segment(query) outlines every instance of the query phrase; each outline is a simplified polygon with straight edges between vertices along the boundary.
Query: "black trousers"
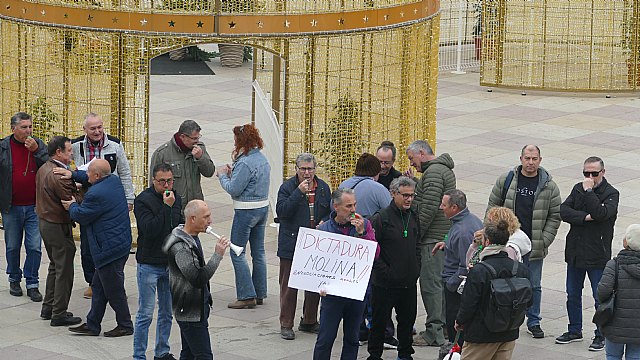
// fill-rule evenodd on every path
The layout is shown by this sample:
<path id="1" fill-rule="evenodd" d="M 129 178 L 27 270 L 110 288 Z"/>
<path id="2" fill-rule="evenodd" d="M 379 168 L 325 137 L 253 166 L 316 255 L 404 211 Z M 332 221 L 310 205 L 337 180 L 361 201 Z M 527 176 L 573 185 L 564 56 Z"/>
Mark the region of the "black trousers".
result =
<path id="1" fill-rule="evenodd" d="M 383 351 L 384 334 L 387 321 L 390 318 L 394 307 L 396 312 L 398 347 L 398 357 L 403 358 L 407 357 L 414 353 L 412 333 L 417 311 L 417 289 L 416 285 L 408 288 L 385 288 L 373 285 L 372 290 L 371 302 L 372 306 L 372 326 L 369 338 L 368 347 L 368 351 L 370 355 L 368 359 L 373 360 L 381 359 Z"/>
<path id="2" fill-rule="evenodd" d="M 455 340 L 456 333 L 455 326 L 455 321 L 460 307 L 461 299 L 461 295 L 456 292 L 457 291 L 452 292 L 447 289 L 445 284 L 443 284 L 443 289 L 445 301 L 445 306 L 446 326 L 449 340 L 452 344 Z M 464 335 L 461 331 L 458 341 L 458 345 L 462 346 L 464 339 Z"/>

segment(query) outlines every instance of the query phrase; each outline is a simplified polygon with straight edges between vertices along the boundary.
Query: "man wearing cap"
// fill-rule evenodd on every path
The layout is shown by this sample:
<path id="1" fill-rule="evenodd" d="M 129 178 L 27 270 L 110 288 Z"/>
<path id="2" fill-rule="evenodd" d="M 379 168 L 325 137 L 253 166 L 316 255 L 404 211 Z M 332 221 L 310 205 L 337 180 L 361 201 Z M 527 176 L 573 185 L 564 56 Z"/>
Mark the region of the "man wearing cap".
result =
<path id="1" fill-rule="evenodd" d="M 604 177 L 605 173 L 604 161 L 595 155 L 586 159 L 583 166 L 583 180 L 575 185 L 570 194 L 561 205 L 560 210 L 562 220 L 570 224 L 570 229 L 566 237 L 565 260 L 567 267 L 566 289 L 567 293 L 567 309 L 569 321 L 568 331 L 556 338 L 555 342 L 560 345 L 583 340 L 582 331 L 582 292 L 586 274 L 590 281 L 596 310 L 599 304 L 596 292 L 606 264 L 611 258 L 611 246 L 618 209 L 619 193 Z M 604 338 L 596 326 L 594 339 L 589 347 L 589 351 L 599 351 L 604 349 Z"/>

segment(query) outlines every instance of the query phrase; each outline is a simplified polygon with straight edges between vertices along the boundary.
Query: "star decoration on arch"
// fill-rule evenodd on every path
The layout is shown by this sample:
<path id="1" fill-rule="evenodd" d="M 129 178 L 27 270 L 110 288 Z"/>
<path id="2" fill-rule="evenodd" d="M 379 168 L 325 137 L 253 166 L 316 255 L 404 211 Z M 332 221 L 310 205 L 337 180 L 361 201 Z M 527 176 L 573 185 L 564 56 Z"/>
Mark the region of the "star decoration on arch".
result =
<path id="1" fill-rule="evenodd" d="M 363 22 L 365 22 L 365 23 L 369 21 L 369 20 L 368 16 L 364 16 L 363 18 Z"/>
<path id="2" fill-rule="evenodd" d="M 236 23 L 232 21 L 228 23 L 230 29 L 235 29 L 236 25 Z"/>
<path id="3" fill-rule="evenodd" d="M 314 19 L 312 19 L 312 21 L 310 23 L 312 27 L 317 27 L 318 22 Z"/>
<path id="4" fill-rule="evenodd" d="M 204 24 L 202 21 L 198 21 L 196 24 L 198 28 L 202 28 Z"/>
<path id="5" fill-rule="evenodd" d="M 90 22 L 92 22 L 94 18 L 94 16 L 93 16 L 90 14 L 89 13 L 87 20 Z"/>
<path id="6" fill-rule="evenodd" d="M 171 20 L 168 22 L 169 27 L 175 27 L 175 21 Z"/>
<path id="7" fill-rule="evenodd" d="M 262 21 L 258 21 L 256 24 L 258 28 L 263 28 L 264 23 Z"/>
<path id="8" fill-rule="evenodd" d="M 144 19 L 140 20 L 141 26 L 145 26 L 148 22 L 149 21 L 145 19 L 147 18 L 142 18 Z"/>
<path id="9" fill-rule="evenodd" d="M 284 26 L 285 28 L 289 28 L 291 23 L 290 21 L 286 20 L 285 19 Z"/>
<path id="10" fill-rule="evenodd" d="M 345 21 L 344 18 L 340 18 L 338 21 L 339 26 L 340 25 L 344 25 Z"/>
<path id="11" fill-rule="evenodd" d="M 47 11 L 43 10 L 40 12 L 42 16 L 46 16 L 46 12 Z"/>

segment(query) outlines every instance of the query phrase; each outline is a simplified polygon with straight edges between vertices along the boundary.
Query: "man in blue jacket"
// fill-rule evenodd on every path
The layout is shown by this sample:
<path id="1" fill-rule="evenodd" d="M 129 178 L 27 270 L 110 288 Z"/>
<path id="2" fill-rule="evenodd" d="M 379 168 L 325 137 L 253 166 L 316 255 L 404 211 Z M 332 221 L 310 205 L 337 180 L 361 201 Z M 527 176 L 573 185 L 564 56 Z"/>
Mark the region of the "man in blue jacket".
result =
<path id="1" fill-rule="evenodd" d="M 82 204 L 77 204 L 74 197 L 68 201 L 62 201 L 63 205 L 69 212 L 72 219 L 87 228 L 87 237 L 96 269 L 91 285 L 93 293 L 90 310 L 87 316 L 87 323 L 68 329 L 73 332 L 84 335 L 97 336 L 101 331 L 101 324 L 106 308 L 107 303 L 115 310 L 117 327 L 104 333 L 104 337 L 119 337 L 133 334 L 133 327 L 124 286 L 124 266 L 127 260 L 131 244 L 131 232 L 127 201 L 124 189 L 118 177 L 111 174 L 111 169 L 108 161 L 101 159 L 95 159 L 90 165 L 86 174 L 87 181 L 92 184 L 85 196 Z"/>
<path id="2" fill-rule="evenodd" d="M 444 242 L 439 242 L 434 246 L 433 253 L 440 249 L 444 250 L 444 265 L 442 273 L 443 287 L 443 292 L 445 299 L 446 328 L 450 344 L 455 341 L 456 330 L 454 328 L 455 320 L 461 304 L 461 293 L 457 291 L 463 279 L 468 273 L 467 269 L 466 254 L 474 239 L 474 233 L 483 228 L 482 221 L 468 210 L 466 195 L 460 190 L 455 189 L 444 192 L 440 208 L 452 224 Z M 465 337 L 461 334 L 458 343 L 462 346 Z"/>
<path id="3" fill-rule="evenodd" d="M 277 255 L 280 259 L 280 271 L 279 275 L 280 291 L 280 315 L 281 337 L 286 340 L 292 340 L 296 338 L 293 328 L 297 299 L 297 289 L 288 287 L 288 284 L 299 227 L 315 228 L 317 224 L 327 219 L 330 212 L 329 206 L 331 199 L 329 184 L 315 176 L 316 164 L 316 158 L 311 153 L 302 153 L 296 157 L 296 174 L 281 185 L 278 194 L 276 209 L 280 226 L 278 236 L 278 248 Z M 319 294 L 305 290 L 303 310 L 303 316 L 298 327 L 299 331 L 314 333 L 318 332 L 317 312 L 320 299 Z"/>

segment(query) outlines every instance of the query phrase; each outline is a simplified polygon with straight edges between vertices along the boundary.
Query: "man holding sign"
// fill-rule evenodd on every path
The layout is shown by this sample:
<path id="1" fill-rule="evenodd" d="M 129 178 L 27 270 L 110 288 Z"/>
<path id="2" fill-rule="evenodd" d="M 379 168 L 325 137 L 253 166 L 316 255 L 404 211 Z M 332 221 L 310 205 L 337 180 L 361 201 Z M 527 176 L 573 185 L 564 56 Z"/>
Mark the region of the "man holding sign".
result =
<path id="1" fill-rule="evenodd" d="M 327 289 L 321 288 L 320 293 L 322 300 L 320 314 L 320 327 L 313 355 L 313 360 L 330 360 L 332 347 L 336 337 L 340 321 L 344 319 L 343 328 L 343 345 L 341 359 L 356 359 L 359 345 L 358 340 L 358 334 L 361 317 L 365 305 L 363 301 L 332 295 L 327 295 Z M 337 189 L 331 195 L 335 210 L 331 214 L 329 220 L 321 224 L 318 229 L 324 231 L 368 240 L 375 241 L 375 235 L 370 222 L 355 212 L 356 206 L 355 192 L 351 189 Z M 375 258 L 379 251 L 376 247 Z M 369 279 L 362 279 L 365 283 Z"/>

